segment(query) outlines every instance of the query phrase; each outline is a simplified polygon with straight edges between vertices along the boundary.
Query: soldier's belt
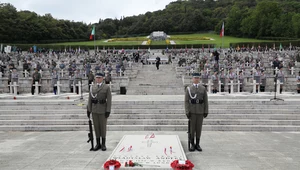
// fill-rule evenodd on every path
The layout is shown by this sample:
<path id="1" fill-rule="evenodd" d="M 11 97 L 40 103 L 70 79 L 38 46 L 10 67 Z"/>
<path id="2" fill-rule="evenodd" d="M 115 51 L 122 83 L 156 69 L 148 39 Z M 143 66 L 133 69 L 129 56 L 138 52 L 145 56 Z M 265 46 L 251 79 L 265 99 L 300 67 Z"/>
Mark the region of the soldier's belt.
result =
<path id="1" fill-rule="evenodd" d="M 106 100 L 92 100 L 90 101 L 94 104 L 105 104 L 106 102 Z"/>
<path id="2" fill-rule="evenodd" d="M 205 102 L 203 100 L 199 99 L 191 99 L 190 102 L 192 104 L 203 104 Z"/>

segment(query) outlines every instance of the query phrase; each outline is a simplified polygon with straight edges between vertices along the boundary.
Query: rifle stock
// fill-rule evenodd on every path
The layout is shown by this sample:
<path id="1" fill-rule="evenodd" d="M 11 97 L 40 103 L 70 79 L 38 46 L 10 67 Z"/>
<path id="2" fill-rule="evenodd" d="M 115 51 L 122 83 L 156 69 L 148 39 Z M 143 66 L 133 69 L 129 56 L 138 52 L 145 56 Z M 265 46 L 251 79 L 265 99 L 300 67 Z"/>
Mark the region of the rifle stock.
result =
<path id="1" fill-rule="evenodd" d="M 91 142 L 91 147 L 90 151 L 93 151 L 94 149 L 94 139 L 93 135 L 92 122 L 90 118 L 88 122 L 89 122 L 89 128 L 88 139 L 87 143 Z"/>

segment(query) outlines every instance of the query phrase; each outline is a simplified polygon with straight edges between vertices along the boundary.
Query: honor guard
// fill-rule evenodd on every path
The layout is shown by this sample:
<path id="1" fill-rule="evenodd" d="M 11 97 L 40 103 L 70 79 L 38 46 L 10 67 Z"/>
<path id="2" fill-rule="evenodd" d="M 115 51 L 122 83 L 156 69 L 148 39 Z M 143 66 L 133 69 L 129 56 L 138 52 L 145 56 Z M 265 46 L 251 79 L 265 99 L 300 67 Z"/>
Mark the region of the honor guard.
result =
<path id="1" fill-rule="evenodd" d="M 90 117 L 91 112 L 93 121 L 97 145 L 95 146 L 94 151 L 101 149 L 104 151 L 106 150 L 106 138 L 107 122 L 107 118 L 109 117 L 111 110 L 111 105 L 112 97 L 110 87 L 103 82 L 104 76 L 105 75 L 101 73 L 97 73 L 95 76 L 95 85 L 91 86 L 89 95 L 87 111 L 87 116 Z M 102 137 L 102 145 L 100 142 L 100 137 Z"/>
<path id="2" fill-rule="evenodd" d="M 203 118 L 206 118 L 208 115 L 208 99 L 207 92 L 204 86 L 200 84 L 200 74 L 198 73 L 194 73 L 192 78 L 193 84 L 187 87 L 185 95 L 185 112 L 188 119 L 190 119 L 190 130 L 189 128 L 190 136 L 190 142 L 191 144 L 190 151 L 195 151 L 195 149 L 199 151 L 203 151 L 199 144 L 200 142 L 201 132 L 202 130 Z M 194 138 L 196 135 L 196 145 L 194 139 Z"/>

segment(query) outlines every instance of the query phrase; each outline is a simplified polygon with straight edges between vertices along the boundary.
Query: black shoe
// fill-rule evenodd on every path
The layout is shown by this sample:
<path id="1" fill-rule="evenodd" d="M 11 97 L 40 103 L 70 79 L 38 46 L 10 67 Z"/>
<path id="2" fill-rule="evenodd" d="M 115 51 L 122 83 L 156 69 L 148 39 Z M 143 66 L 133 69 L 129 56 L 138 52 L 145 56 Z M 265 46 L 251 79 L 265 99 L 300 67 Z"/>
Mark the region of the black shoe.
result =
<path id="1" fill-rule="evenodd" d="M 191 144 L 189 150 L 190 152 L 194 152 L 195 150 L 195 145 L 193 137 L 190 142 L 191 142 Z"/>
<path id="2" fill-rule="evenodd" d="M 105 142 L 106 144 L 106 138 L 102 138 L 102 151 L 106 151 L 106 147 Z"/>
<path id="3" fill-rule="evenodd" d="M 202 149 L 199 144 L 200 140 L 200 139 L 197 138 L 196 140 L 196 144 L 195 149 L 200 152 L 202 151 Z"/>
<path id="4" fill-rule="evenodd" d="M 100 138 L 96 138 L 97 145 L 94 147 L 94 151 L 96 151 L 100 149 L 101 149 Z"/>

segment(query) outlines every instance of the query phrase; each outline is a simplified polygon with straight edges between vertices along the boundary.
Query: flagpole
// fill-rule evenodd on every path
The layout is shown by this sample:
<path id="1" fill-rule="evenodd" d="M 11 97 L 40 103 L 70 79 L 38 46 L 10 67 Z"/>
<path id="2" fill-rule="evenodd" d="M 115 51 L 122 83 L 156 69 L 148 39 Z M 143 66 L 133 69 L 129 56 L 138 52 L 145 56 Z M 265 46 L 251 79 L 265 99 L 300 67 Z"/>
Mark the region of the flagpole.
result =
<path id="1" fill-rule="evenodd" d="M 95 32 L 95 24 L 94 26 L 94 49 L 95 55 L 96 57 L 96 53 L 95 40 L 95 36 L 96 38 L 95 34 L 96 30 Z"/>

